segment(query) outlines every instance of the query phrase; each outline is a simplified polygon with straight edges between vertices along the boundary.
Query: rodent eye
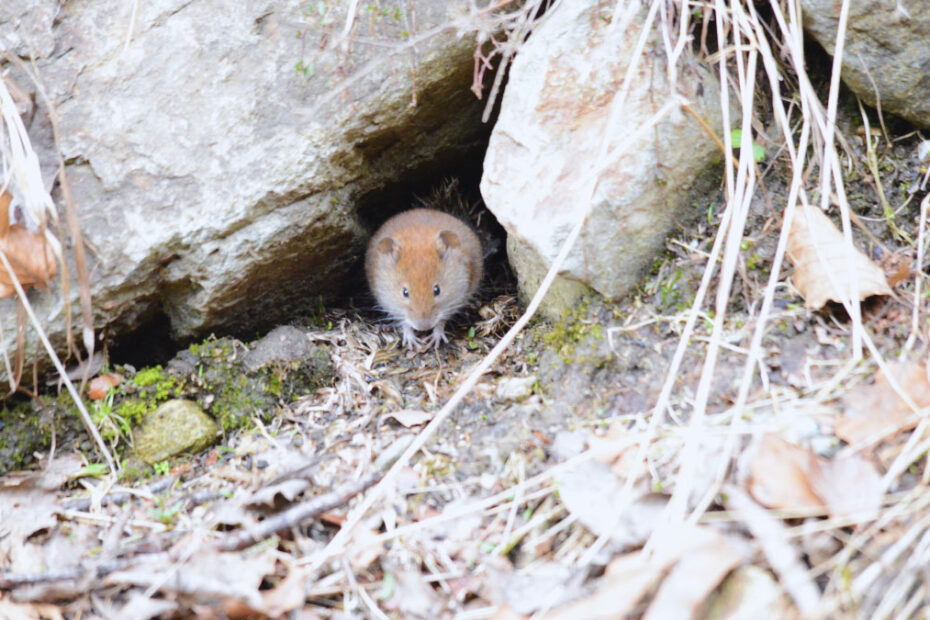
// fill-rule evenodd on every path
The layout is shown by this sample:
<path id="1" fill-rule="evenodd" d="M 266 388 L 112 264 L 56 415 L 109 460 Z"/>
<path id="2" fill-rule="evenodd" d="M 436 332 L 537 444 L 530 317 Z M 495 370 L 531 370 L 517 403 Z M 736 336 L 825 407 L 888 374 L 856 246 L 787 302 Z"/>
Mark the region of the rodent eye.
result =
<path id="1" fill-rule="evenodd" d="M 436 285 L 434 285 L 433 290 L 434 296 L 439 296 L 440 294 L 440 288 L 438 284 Z"/>
<path id="2" fill-rule="evenodd" d="M 409 291 L 407 287 L 405 287 L 402 289 L 402 293 L 405 298 L 409 298 Z"/>

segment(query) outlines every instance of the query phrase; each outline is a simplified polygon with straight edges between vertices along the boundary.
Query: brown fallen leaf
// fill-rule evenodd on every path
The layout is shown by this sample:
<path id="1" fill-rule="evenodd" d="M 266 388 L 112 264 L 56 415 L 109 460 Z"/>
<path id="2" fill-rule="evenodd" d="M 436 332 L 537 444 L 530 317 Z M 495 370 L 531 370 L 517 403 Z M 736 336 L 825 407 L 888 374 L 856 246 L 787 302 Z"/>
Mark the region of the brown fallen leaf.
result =
<path id="1" fill-rule="evenodd" d="M 730 570 L 742 561 L 742 557 L 720 533 L 708 527 L 683 526 L 666 533 L 655 553 L 650 556 L 639 550 L 616 558 L 608 564 L 604 576 L 597 581 L 592 595 L 556 608 L 544 615 L 549 620 L 562 620 L 624 618 L 636 609 L 640 600 L 659 582 L 670 567 L 669 575 L 660 586 L 647 614 L 646 618 L 692 618 L 703 601 Z M 703 569 L 706 574 L 699 577 L 695 574 Z M 684 583 L 690 579 L 698 583 Z"/>
<path id="2" fill-rule="evenodd" d="M 814 492 L 824 500 L 832 517 L 857 515 L 866 519 L 871 515 L 876 515 L 881 506 L 883 494 L 882 478 L 876 470 L 874 466 L 859 456 L 828 459 L 818 459 L 818 467 L 811 473 L 809 481 Z"/>
<path id="3" fill-rule="evenodd" d="M 287 577 L 272 589 L 260 591 L 263 601 L 262 612 L 273 618 L 283 617 L 288 613 L 303 606 L 305 598 L 305 584 L 310 577 L 302 569 L 295 567 L 291 567 Z"/>
<path id="4" fill-rule="evenodd" d="M 708 528 L 702 528 L 699 532 L 705 539 L 701 545 L 685 554 L 671 570 L 659 588 L 643 620 L 660 620 L 666 618 L 695 618 L 710 595 L 728 574 L 741 563 L 743 556 L 729 544 L 724 536 Z"/>
<path id="5" fill-rule="evenodd" d="M 119 385 L 122 380 L 122 375 L 115 373 L 110 373 L 96 377 L 89 382 L 87 394 L 89 398 L 93 400 L 103 400 L 108 394 L 110 389 Z"/>
<path id="6" fill-rule="evenodd" d="M 818 207 L 798 207 L 793 219 L 788 241 L 787 256 L 795 268 L 792 278 L 795 286 L 804 298 L 806 308 L 820 309 L 829 301 L 841 302 L 851 298 L 855 281 L 860 300 L 875 295 L 891 295 L 891 290 L 883 271 L 860 251 L 847 245 L 842 233 Z"/>
<path id="7" fill-rule="evenodd" d="M 53 249 L 43 236 L 18 225 L 11 226 L 9 222 L 9 205 L 13 196 L 7 192 L 0 194 L 0 249 L 6 254 L 14 273 L 25 291 L 34 286 L 46 286 L 57 270 Z M 8 297 L 16 293 L 12 278 L 4 266 L 0 262 L 0 297 Z"/>
<path id="8" fill-rule="evenodd" d="M 433 418 L 434 414 L 420 410 L 410 409 L 404 409 L 388 414 L 388 417 L 392 417 L 405 427 L 409 428 L 413 426 L 418 426 L 427 423 Z"/>
<path id="9" fill-rule="evenodd" d="M 859 456 L 825 459 L 804 448 L 791 444 L 772 434 L 768 434 L 761 439 L 749 465 L 750 475 L 748 490 L 759 503 L 771 508 L 794 510 L 826 509 L 832 517 L 869 514 L 874 514 L 881 505 L 883 493 L 881 477 L 872 464 Z"/>
<path id="10" fill-rule="evenodd" d="M 21 604 L 12 601 L 0 591 L 0 617 L 9 620 L 60 620 L 64 617 L 58 607 L 48 604 L 25 603 Z"/>
<path id="11" fill-rule="evenodd" d="M 819 509 L 825 506 L 824 502 L 811 488 L 809 481 L 811 471 L 816 468 L 816 457 L 813 453 L 785 441 L 775 435 L 767 434 L 761 439 L 749 465 L 750 475 L 748 490 L 758 502 L 768 507 L 792 510 Z"/>
<path id="12" fill-rule="evenodd" d="M 651 563 L 641 550 L 618 557 L 609 563 L 603 577 L 592 595 L 550 611 L 545 617 L 550 620 L 576 620 L 580 618 L 622 618 L 635 609 L 640 599 L 661 576 L 665 566 L 658 563 Z"/>
<path id="13" fill-rule="evenodd" d="M 834 432 L 837 437 L 853 445 L 873 442 L 910 429 L 914 428 L 920 419 L 893 388 L 882 371 L 878 371 L 874 383 L 854 389 L 846 396 L 846 410 L 834 425 Z M 930 384 L 924 363 L 912 363 L 892 365 L 892 372 L 898 384 L 919 409 L 930 407 Z"/>
<path id="14" fill-rule="evenodd" d="M 710 602 L 705 617 L 723 620 L 736 620 L 740 618 L 797 618 L 798 614 L 792 610 L 775 578 L 768 571 L 756 566 L 748 565 L 734 571 L 724 582 Z"/>

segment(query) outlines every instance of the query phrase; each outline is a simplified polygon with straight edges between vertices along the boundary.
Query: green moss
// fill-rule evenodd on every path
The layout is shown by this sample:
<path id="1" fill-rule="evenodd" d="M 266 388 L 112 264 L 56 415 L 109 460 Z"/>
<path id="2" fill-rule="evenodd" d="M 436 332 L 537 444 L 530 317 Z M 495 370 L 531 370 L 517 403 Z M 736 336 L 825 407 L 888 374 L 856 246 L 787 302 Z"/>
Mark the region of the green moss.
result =
<path id="1" fill-rule="evenodd" d="M 128 421 L 133 425 L 138 424 L 146 412 L 154 408 L 154 403 L 145 400 L 141 398 L 134 397 L 123 400 L 116 407 L 116 414 Z"/>
<path id="2" fill-rule="evenodd" d="M 567 363 L 582 361 L 576 357 L 576 346 L 590 338 L 600 340 L 603 336 L 601 325 L 589 316 L 591 299 L 586 297 L 577 305 L 543 337 L 543 341 L 546 346 L 554 351 Z"/>
<path id="3" fill-rule="evenodd" d="M 161 365 L 157 365 L 153 367 L 143 369 L 137 372 L 133 378 L 133 382 L 136 386 L 143 387 L 150 386 L 165 381 L 165 379 Z"/>
<path id="4" fill-rule="evenodd" d="M 168 377 L 159 382 L 155 386 L 155 399 L 158 401 L 166 400 L 170 398 L 175 398 L 181 395 L 183 386 L 183 382 L 173 377 Z"/>
<path id="5" fill-rule="evenodd" d="M 134 482 L 152 477 L 153 470 L 150 466 L 139 459 L 135 458 L 123 460 L 120 475 L 120 481 L 125 483 Z"/>
<path id="6" fill-rule="evenodd" d="M 264 387 L 265 392 L 274 396 L 279 397 L 283 394 L 283 378 L 276 373 L 273 373 L 268 379 Z"/>

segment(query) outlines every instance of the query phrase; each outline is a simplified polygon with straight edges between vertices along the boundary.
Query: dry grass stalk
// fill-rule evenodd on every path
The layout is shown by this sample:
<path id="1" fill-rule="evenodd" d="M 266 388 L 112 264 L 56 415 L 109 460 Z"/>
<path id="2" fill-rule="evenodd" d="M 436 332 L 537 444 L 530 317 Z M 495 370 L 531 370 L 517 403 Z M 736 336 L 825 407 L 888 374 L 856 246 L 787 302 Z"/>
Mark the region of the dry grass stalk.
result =
<path id="1" fill-rule="evenodd" d="M 5 172 L 4 185 L 9 184 L 12 176 L 23 196 L 25 209 L 37 224 L 39 230 L 62 267 L 62 274 L 67 270 L 62 256 L 61 245 L 46 224 L 48 217 L 57 222 L 57 212 L 42 179 L 37 157 L 31 146 L 28 135 L 4 81 L 0 79 L 0 109 L 4 120 L 2 141 L 4 165 L 9 167 Z M 0 252 L 0 259 L 18 296 L 19 302 L 29 318 L 42 344 L 65 383 L 80 414 L 83 425 L 98 447 L 113 476 L 118 471 L 115 462 L 92 421 L 78 393 L 66 375 L 64 367 L 54 350 L 41 324 L 34 313 L 14 268 L 5 252 Z M 93 340 L 91 326 L 91 345 Z"/>

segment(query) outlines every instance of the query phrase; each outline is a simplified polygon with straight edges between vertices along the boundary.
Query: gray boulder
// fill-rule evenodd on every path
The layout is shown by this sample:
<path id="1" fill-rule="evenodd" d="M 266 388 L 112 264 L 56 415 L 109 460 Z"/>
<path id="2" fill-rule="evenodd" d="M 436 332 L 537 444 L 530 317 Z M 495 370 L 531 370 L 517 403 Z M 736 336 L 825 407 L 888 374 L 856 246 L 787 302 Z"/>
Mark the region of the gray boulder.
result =
<path id="1" fill-rule="evenodd" d="M 586 3 L 560 3 L 547 16 L 516 57 L 486 156 L 481 189 L 486 204 L 508 232 L 507 251 L 525 297 L 533 295 L 576 221 L 588 211 L 592 172 L 605 134 L 612 99 L 623 80 L 648 7 L 638 11 L 624 35 L 608 34 L 611 7 Z M 720 178 L 715 164 L 723 160 L 717 146 L 693 118 L 677 107 L 650 129 L 649 120 L 673 97 L 665 51 L 658 35 L 652 35 L 632 80 L 624 107 L 607 140 L 608 152 L 581 236 L 542 307 L 549 316 L 557 317 L 583 293 L 591 289 L 609 298 L 618 298 L 635 285 L 662 246 L 676 219 L 687 212 L 692 185 L 707 171 Z M 682 95 L 719 135 L 723 135 L 718 81 L 712 71 L 686 55 L 677 67 L 673 90 Z"/>
<path id="2" fill-rule="evenodd" d="M 91 250 L 91 285 L 96 327 L 111 335 L 130 332 L 163 313 L 174 337 L 183 339 L 215 331 L 256 330 L 295 315 L 305 303 L 347 293 L 351 272 L 358 264 L 369 231 L 360 214 L 400 205 L 385 204 L 378 196 L 411 178 L 430 179 L 449 160 L 474 152 L 477 158 L 488 133 L 480 121 L 482 106 L 470 92 L 475 37 L 460 36 L 464 6 L 451 0 L 409 3 L 415 14 L 371 12 L 360 2 L 349 40 L 341 37 L 349 2 L 309 3 L 297 0 L 154 0 L 149 2 L 28 0 L 0 5 L 0 42 L 21 57 L 35 56 L 39 77 L 60 116 L 62 148 L 83 232 Z M 29 77 L 8 64 L 9 78 L 38 102 L 27 118 L 33 141 L 44 167 L 58 165 L 44 106 Z M 64 303 L 70 304 L 79 318 L 76 290 L 64 301 L 57 280 L 49 292 L 34 291 L 29 294 L 56 345 L 64 343 Z M 3 346 L 13 350 L 15 301 L 0 300 Z M 36 342 L 27 342 L 27 360 Z"/>
<path id="3" fill-rule="evenodd" d="M 883 111 L 893 113 L 923 128 L 930 128 L 930 4 L 924 0 L 857 0 L 850 5 L 842 63 L 841 78 L 853 92 L 874 108 L 880 98 Z M 841 3 L 831 0 L 800 0 L 805 28 L 828 53 L 834 54 Z"/>

